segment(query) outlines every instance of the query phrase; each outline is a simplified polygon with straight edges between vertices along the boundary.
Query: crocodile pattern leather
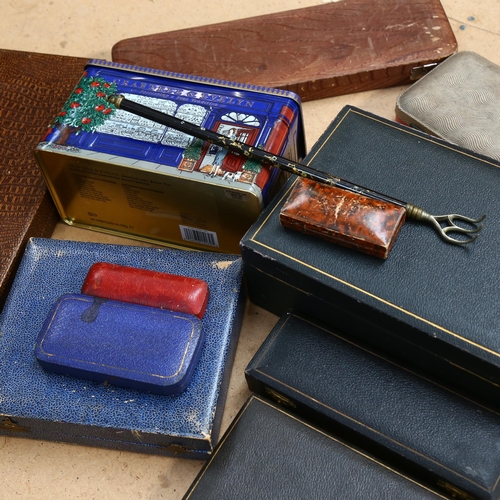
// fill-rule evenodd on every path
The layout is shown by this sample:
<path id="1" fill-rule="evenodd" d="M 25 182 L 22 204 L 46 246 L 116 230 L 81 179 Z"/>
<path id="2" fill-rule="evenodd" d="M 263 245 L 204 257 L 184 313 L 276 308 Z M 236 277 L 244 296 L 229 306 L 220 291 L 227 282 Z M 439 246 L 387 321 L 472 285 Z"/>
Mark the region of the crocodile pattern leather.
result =
<path id="1" fill-rule="evenodd" d="M 46 189 L 42 175 L 35 161 L 33 151 L 38 143 L 43 137 L 47 126 L 61 107 L 71 90 L 83 72 L 87 59 L 7 50 L 0 50 L 0 235 L 0 305 L 2 305 L 12 281 L 27 240 L 33 236 L 50 236 L 58 218 L 54 205 Z"/>

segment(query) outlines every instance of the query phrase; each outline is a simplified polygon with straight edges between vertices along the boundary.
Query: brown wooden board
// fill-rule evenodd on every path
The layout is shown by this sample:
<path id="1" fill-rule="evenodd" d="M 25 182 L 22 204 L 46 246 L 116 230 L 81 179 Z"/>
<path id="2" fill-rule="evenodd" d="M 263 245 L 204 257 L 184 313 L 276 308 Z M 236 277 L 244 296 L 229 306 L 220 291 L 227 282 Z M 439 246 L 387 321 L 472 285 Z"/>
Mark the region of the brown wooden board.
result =
<path id="1" fill-rule="evenodd" d="M 115 44 L 112 49 L 112 61 L 223 80 L 228 80 L 261 86 L 281 88 L 295 92 L 305 101 L 410 83 L 410 73 L 414 67 L 443 60 L 457 51 L 457 42 L 445 13 L 439 0 L 345 0 L 327 4 L 199 27 L 126 39 Z"/>
<path id="2" fill-rule="evenodd" d="M 2 307 L 14 276 L 27 240 L 31 237 L 49 237 L 58 219 L 55 207 L 46 189 L 44 181 L 34 156 L 34 149 L 45 134 L 48 124 L 53 120 L 82 74 L 87 59 L 7 50 L 0 50 L 0 217 L 0 307 Z"/>

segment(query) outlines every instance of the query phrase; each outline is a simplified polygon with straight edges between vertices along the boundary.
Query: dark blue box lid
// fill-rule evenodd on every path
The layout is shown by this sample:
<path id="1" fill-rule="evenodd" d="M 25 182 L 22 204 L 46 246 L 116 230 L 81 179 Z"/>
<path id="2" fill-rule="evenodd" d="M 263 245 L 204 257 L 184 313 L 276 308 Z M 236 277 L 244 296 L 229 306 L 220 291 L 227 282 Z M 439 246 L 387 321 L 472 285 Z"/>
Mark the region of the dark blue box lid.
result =
<path id="1" fill-rule="evenodd" d="M 309 422 L 253 394 L 236 416 L 211 457 L 202 469 L 182 500 L 224 500 L 243 499 L 247 500 L 280 499 L 294 500 L 315 499 L 358 500 L 362 499 L 407 500 L 448 499 L 407 475 L 399 473 L 368 454 L 337 437 L 323 431 Z"/>
<path id="2" fill-rule="evenodd" d="M 500 291 L 498 250 L 500 229 L 500 215 L 498 200 L 500 163 L 355 107 L 346 105 L 303 160 L 307 165 L 401 200 L 411 202 L 434 214 L 461 213 L 473 217 L 486 216 L 480 236 L 470 245 L 450 245 L 443 241 L 429 225 L 409 221 L 403 225 L 389 257 L 385 261 L 282 227 L 279 221 L 279 213 L 293 185 L 294 179 L 290 179 L 245 235 L 240 244 L 249 296 L 252 302 L 279 316 L 292 308 L 329 325 L 348 332 L 357 338 L 464 391 L 498 406 L 500 382 L 500 334 L 498 316 L 498 298 Z"/>

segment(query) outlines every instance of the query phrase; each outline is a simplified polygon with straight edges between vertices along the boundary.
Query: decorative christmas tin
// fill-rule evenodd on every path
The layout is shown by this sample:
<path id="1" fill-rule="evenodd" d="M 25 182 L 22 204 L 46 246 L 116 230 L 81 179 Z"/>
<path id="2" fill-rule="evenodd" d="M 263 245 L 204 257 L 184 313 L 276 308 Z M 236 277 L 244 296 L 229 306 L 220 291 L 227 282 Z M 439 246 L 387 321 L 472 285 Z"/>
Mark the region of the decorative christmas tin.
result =
<path id="1" fill-rule="evenodd" d="M 154 243 L 233 253 L 239 252 L 238 242 L 273 195 L 282 175 L 278 170 L 224 149 L 116 108 L 106 97 L 119 93 L 132 100 L 275 154 L 297 161 L 304 155 L 304 139 L 301 118 L 300 98 L 292 92 L 191 76 L 97 60 L 93 60 L 85 67 L 86 71 L 52 124 L 46 136 L 36 149 L 35 154 L 60 215 L 67 224 L 125 236 Z"/>

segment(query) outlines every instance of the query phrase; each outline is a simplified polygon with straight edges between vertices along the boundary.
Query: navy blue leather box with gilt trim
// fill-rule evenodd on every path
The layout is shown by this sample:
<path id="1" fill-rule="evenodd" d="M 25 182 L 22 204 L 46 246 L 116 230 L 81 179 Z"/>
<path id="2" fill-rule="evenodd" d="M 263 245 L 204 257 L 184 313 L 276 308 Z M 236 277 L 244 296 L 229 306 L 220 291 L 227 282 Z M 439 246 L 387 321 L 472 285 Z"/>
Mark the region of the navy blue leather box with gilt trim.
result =
<path id="1" fill-rule="evenodd" d="M 335 433 L 393 467 L 455 498 L 492 500 L 500 498 L 500 414 L 429 379 L 420 372 L 409 369 L 345 334 L 293 311 L 282 316 L 248 366 L 245 373 L 250 389 L 273 400 L 327 432 Z"/>
<path id="2" fill-rule="evenodd" d="M 204 466 L 182 500 L 276 500 L 308 500 L 312 499 L 353 500 L 439 500 L 451 499 L 429 488 L 408 475 L 400 473 L 356 447 L 333 435 L 325 432 L 301 418 L 256 395 L 252 395 L 239 412 L 217 446 L 212 457 Z"/>
<path id="3" fill-rule="evenodd" d="M 207 252 L 195 252 L 171 249 L 99 244 L 45 239 L 30 239 L 0 319 L 0 435 L 58 441 L 122 450 L 199 459 L 207 459 L 217 440 L 237 338 L 240 330 L 245 300 L 241 284 L 242 274 L 241 258 L 237 255 Z M 207 281 L 211 294 L 203 320 L 205 339 L 189 385 L 180 395 L 160 395 L 48 372 L 41 367 L 34 353 L 35 343 L 50 310 L 60 295 L 78 293 L 90 266 L 96 262 L 107 262 L 198 278 Z"/>
<path id="4" fill-rule="evenodd" d="M 429 379 L 420 372 L 411 370 L 368 346 L 333 328 L 326 326 L 296 312 L 291 311 L 281 318 L 246 368 L 245 375 L 250 389 L 280 403 L 290 410 L 314 423 L 327 432 L 334 432 L 392 466 L 456 498 L 492 500 L 500 497 L 500 414 Z"/>
<path id="5" fill-rule="evenodd" d="M 249 300 L 279 316 L 292 308 L 351 335 L 459 389 L 500 407 L 500 326 L 498 310 L 500 263 L 497 252 L 500 245 L 500 205 L 497 200 L 500 184 L 500 163 L 355 107 L 345 106 L 303 160 L 305 164 L 356 184 L 417 205 L 434 214 L 458 213 L 473 217 L 485 216 L 484 227 L 476 241 L 468 245 L 452 245 L 443 241 L 429 225 L 408 220 L 401 229 L 389 256 L 385 261 L 281 226 L 279 214 L 294 184 L 294 178 L 289 180 L 241 241 L 241 252 Z"/>

